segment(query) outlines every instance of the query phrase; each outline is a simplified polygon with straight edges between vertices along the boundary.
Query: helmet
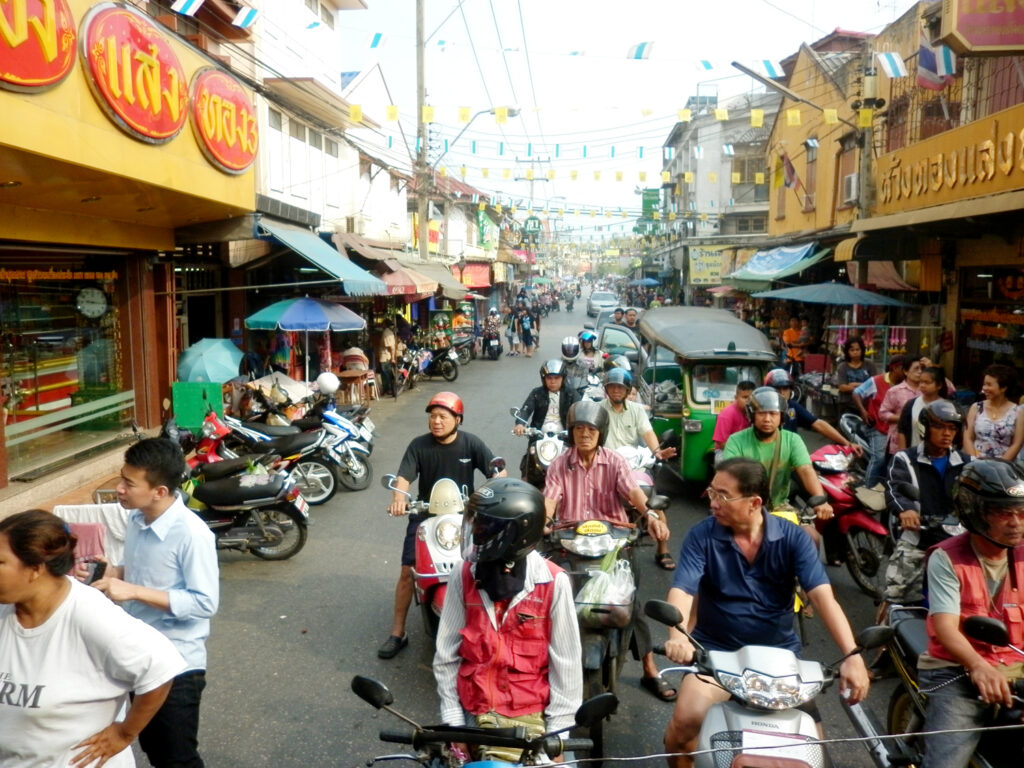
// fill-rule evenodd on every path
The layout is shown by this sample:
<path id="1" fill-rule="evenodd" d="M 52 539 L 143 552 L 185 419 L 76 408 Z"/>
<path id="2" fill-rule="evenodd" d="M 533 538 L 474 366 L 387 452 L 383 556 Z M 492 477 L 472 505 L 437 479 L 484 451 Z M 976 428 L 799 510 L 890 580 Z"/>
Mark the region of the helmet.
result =
<path id="1" fill-rule="evenodd" d="M 340 386 L 339 378 L 333 373 L 328 371 L 320 374 L 316 380 L 316 384 L 321 394 L 330 396 L 336 393 Z"/>
<path id="2" fill-rule="evenodd" d="M 605 387 L 615 384 L 621 385 L 629 389 L 632 387 L 632 376 L 628 369 L 615 367 L 606 374 L 604 383 Z"/>
<path id="3" fill-rule="evenodd" d="M 777 389 L 782 388 L 793 388 L 793 379 L 786 370 L 781 368 L 776 368 L 769 371 L 766 375 L 764 381 L 764 386 Z"/>
<path id="4" fill-rule="evenodd" d="M 545 377 L 550 375 L 555 376 L 564 376 L 565 370 L 565 366 L 562 360 L 555 358 L 553 358 L 546 361 L 540 368 L 540 375 L 542 382 Z"/>
<path id="5" fill-rule="evenodd" d="M 616 355 L 612 356 L 607 356 L 604 365 L 605 371 L 609 371 L 618 368 L 631 372 L 632 367 L 628 358 L 623 355 Z"/>
<path id="6" fill-rule="evenodd" d="M 777 412 L 782 413 L 785 409 L 785 404 L 777 390 L 771 387 L 763 386 L 754 390 L 747 406 L 747 414 L 749 419 L 753 421 L 754 414 L 761 412 Z"/>
<path id="7" fill-rule="evenodd" d="M 434 395 L 428 403 L 424 411 L 428 413 L 435 407 L 439 406 L 448 410 L 462 422 L 464 418 L 464 406 L 460 397 L 453 392 L 443 391 Z"/>
<path id="8" fill-rule="evenodd" d="M 988 523 L 985 517 L 986 510 L 992 507 L 1015 507 L 1024 506 L 1024 470 L 1014 463 L 1001 459 L 980 459 L 966 464 L 960 474 L 953 488 L 953 509 L 962 524 L 968 531 L 982 536 L 998 546 L 1010 548 L 1006 545 L 992 539 L 987 535 Z"/>
<path id="9" fill-rule="evenodd" d="M 568 363 L 572 363 L 578 358 L 580 349 L 580 343 L 578 338 L 573 336 L 568 336 L 563 338 L 561 345 L 561 350 L 562 358 Z"/>
<path id="10" fill-rule="evenodd" d="M 499 312 L 497 308 L 491 307 L 488 314 L 492 316 L 496 316 L 500 313 Z"/>
<path id="11" fill-rule="evenodd" d="M 581 400 L 571 405 L 567 417 L 568 443 L 573 445 L 573 430 L 575 425 L 580 424 L 589 425 L 599 430 L 599 446 L 604 444 L 607 435 L 609 423 L 608 411 L 592 400 Z"/>
<path id="12" fill-rule="evenodd" d="M 588 330 L 581 332 L 579 338 L 581 343 L 589 341 L 592 345 L 595 343 L 597 338 L 596 334 Z"/>
<path id="13" fill-rule="evenodd" d="M 959 408 L 951 401 L 940 399 L 927 404 L 922 407 L 918 417 L 919 423 L 923 425 L 924 429 L 939 424 L 954 424 L 957 428 L 955 441 L 959 442 L 963 427 L 963 415 Z"/>
<path id="14" fill-rule="evenodd" d="M 545 519 L 544 498 L 539 490 L 522 480 L 511 478 L 495 478 L 484 484 L 471 495 L 463 518 L 462 541 L 462 556 L 468 562 L 514 562 L 520 560 L 536 547 L 542 536 Z"/>

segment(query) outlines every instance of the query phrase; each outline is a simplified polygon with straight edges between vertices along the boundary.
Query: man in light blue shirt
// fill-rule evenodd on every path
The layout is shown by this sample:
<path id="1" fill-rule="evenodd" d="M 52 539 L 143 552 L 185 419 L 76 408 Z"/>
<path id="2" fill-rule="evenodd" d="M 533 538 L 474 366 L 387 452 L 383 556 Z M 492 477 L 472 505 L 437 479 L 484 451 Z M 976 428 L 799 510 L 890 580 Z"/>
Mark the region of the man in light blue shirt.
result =
<path id="1" fill-rule="evenodd" d="M 126 453 L 117 492 L 119 503 L 129 511 L 123 565 L 111 568 L 108 575 L 94 585 L 136 617 L 155 628 L 170 639 L 187 663 L 187 670 L 175 678 L 168 699 L 139 736 L 139 742 L 154 768 L 202 768 L 204 764 L 198 752 L 198 726 L 200 697 L 205 684 L 206 654 L 205 643 L 210 631 L 210 618 L 216 613 L 219 599 L 219 574 L 214 535 L 202 520 L 184 505 L 177 489 L 186 467 L 180 448 L 172 441 L 159 437 L 136 442 Z"/>

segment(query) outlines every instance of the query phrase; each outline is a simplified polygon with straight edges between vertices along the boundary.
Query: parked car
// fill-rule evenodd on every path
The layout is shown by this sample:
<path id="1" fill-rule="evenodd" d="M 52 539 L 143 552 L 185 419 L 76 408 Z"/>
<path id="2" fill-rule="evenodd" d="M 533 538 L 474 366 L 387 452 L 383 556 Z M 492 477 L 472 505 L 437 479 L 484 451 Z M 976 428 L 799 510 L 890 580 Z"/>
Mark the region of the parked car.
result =
<path id="1" fill-rule="evenodd" d="M 587 315 L 591 317 L 596 317 L 601 310 L 605 310 L 614 309 L 618 304 L 618 299 L 614 293 L 605 291 L 595 291 L 589 296 L 587 307 Z"/>

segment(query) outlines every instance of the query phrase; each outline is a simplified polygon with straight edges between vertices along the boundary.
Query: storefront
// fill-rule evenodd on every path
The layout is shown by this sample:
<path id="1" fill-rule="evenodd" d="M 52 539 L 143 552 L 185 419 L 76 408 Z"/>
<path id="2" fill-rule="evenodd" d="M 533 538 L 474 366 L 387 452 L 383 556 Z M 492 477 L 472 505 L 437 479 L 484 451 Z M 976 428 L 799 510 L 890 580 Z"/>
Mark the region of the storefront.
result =
<path id="1" fill-rule="evenodd" d="M 174 370 L 174 266 L 157 262 L 159 254 L 174 251 L 176 228 L 242 216 L 254 210 L 253 162 L 258 138 L 250 94 L 214 62 L 133 8 L 83 0 L 54 0 L 52 16 L 32 18 L 37 4 L 16 1 L 0 10 L 0 14 L 26 12 L 33 34 L 0 36 L 0 115 L 0 306 L 0 385 L 3 401 L 3 437 L 0 441 L 0 482 L 41 475 L 110 443 L 133 417 L 145 428 L 157 425 Z"/>

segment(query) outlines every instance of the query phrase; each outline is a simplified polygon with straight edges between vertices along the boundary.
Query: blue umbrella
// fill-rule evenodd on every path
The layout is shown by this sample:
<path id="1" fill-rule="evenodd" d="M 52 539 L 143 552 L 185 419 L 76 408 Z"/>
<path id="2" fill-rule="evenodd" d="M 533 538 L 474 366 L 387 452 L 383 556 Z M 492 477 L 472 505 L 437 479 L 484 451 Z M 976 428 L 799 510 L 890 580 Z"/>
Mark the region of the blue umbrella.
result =
<path id="1" fill-rule="evenodd" d="M 243 356 L 242 352 L 230 339 L 204 338 L 192 345 L 181 354 L 178 363 L 178 380 L 184 382 L 207 382 L 222 383 L 239 375 L 239 366 Z"/>
<path id="2" fill-rule="evenodd" d="M 245 324 L 248 329 L 263 330 L 303 331 L 306 335 L 306 380 L 309 378 L 308 332 L 313 332 L 361 330 L 366 327 L 366 320 L 340 304 L 308 297 L 278 301 L 245 319 Z"/>
<path id="3" fill-rule="evenodd" d="M 811 303 L 838 305 L 852 305 L 906 307 L 912 306 L 896 299 L 841 283 L 830 282 L 817 284 L 795 286 L 751 294 L 755 298 L 781 299 Z"/>
<path id="4" fill-rule="evenodd" d="M 644 278 L 630 281 L 629 285 L 633 286 L 654 287 L 660 285 L 660 281 L 653 278 L 646 277 Z"/>

